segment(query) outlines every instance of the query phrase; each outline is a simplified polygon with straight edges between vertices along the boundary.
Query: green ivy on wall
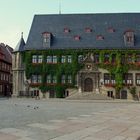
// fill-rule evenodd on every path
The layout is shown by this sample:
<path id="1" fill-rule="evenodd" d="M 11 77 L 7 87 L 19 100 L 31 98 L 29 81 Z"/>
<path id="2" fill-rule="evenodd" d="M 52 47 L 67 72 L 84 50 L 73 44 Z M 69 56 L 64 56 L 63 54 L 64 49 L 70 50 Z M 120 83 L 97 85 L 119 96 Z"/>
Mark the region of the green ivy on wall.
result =
<path id="1" fill-rule="evenodd" d="M 67 51 L 63 50 L 49 50 L 45 51 L 28 51 L 23 53 L 23 58 L 25 65 L 26 76 L 28 80 L 30 78 L 32 74 L 41 74 L 42 76 L 42 81 L 40 86 L 39 87 L 40 89 L 43 93 L 49 90 L 55 90 L 56 92 L 56 96 L 59 97 L 63 97 L 63 94 L 62 94 L 66 88 L 70 87 L 74 87 L 75 85 L 75 78 L 77 73 L 83 66 L 83 64 L 79 64 L 77 60 L 79 54 L 83 53 L 83 52 L 68 50 Z M 56 75 L 57 79 L 57 83 L 54 87 L 54 85 L 46 85 L 46 76 L 47 74 Z M 72 84 L 68 84 L 62 85 L 61 82 L 61 78 L 62 74 L 68 75 L 72 75 Z M 32 55 L 36 54 L 34 55 L 40 54 L 38 55 L 42 54 L 43 56 L 43 63 L 39 64 L 32 64 Z M 46 60 L 47 55 L 56 55 L 58 58 L 58 63 L 56 64 L 47 64 L 45 60 Z M 61 63 L 61 56 L 63 55 L 71 55 L 72 57 L 72 63 Z"/>
<path id="2" fill-rule="evenodd" d="M 26 76 L 28 80 L 30 78 L 32 74 L 41 74 L 42 76 L 42 82 L 40 86 L 39 87 L 43 93 L 44 92 L 45 92 L 52 89 L 56 91 L 56 93 L 57 97 L 61 97 L 63 96 L 62 94 L 65 89 L 69 87 L 74 87 L 75 85 L 75 77 L 78 71 L 82 68 L 83 68 L 83 64 L 78 63 L 78 55 L 84 55 L 84 56 L 89 53 L 98 54 L 99 54 L 99 64 L 95 64 L 100 68 L 102 68 L 108 70 L 110 74 L 114 74 L 115 75 L 116 85 L 115 87 L 117 92 L 118 91 L 122 88 L 123 88 L 123 74 L 127 73 L 129 71 L 128 70 L 132 69 L 139 70 L 140 68 L 140 66 L 133 64 L 135 63 L 127 64 L 121 64 L 121 55 L 124 54 L 126 58 L 129 54 L 132 54 L 132 61 L 135 62 L 136 58 L 136 54 L 140 54 L 140 50 L 93 50 L 88 49 L 84 50 L 80 49 L 82 50 L 46 50 L 38 51 L 34 50 L 30 51 L 26 51 L 22 54 L 23 56 L 23 61 L 25 65 Z M 48 85 L 46 87 L 46 76 L 47 74 L 51 74 L 53 75 L 55 74 L 57 78 L 57 84 L 54 86 Z M 69 84 L 63 85 L 61 83 L 61 76 L 62 74 L 69 75 L 69 74 L 72 75 L 72 84 L 68 85 Z M 38 55 L 36 54 L 43 55 L 43 63 L 39 64 L 32 64 L 32 55 L 35 55 L 33 54 Z M 58 63 L 56 64 L 48 64 L 46 63 L 46 59 L 47 55 L 56 55 L 58 58 Z M 61 63 L 61 57 L 62 55 L 66 55 L 64 56 L 71 55 L 72 57 L 72 63 Z M 107 64 L 104 63 L 104 56 L 105 54 L 109 54 L 109 63 Z M 115 55 L 116 57 L 116 63 L 112 65 L 111 63 L 112 61 L 112 55 Z"/>

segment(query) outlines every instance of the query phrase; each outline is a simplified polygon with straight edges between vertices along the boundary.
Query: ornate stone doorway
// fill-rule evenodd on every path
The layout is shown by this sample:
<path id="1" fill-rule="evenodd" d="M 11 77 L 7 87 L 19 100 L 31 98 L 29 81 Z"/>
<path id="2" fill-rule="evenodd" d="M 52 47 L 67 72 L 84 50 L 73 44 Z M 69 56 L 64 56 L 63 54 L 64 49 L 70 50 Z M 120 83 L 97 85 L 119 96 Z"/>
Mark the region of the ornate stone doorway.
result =
<path id="1" fill-rule="evenodd" d="M 95 63 L 94 65 L 94 58 L 92 54 L 87 54 L 87 55 L 82 62 L 84 65 L 83 69 L 81 69 L 78 73 L 78 88 L 79 92 L 90 92 L 95 93 L 97 89 L 99 89 L 100 73 L 97 66 L 96 65 Z"/>
<path id="2" fill-rule="evenodd" d="M 86 78 L 84 81 L 84 91 L 87 92 L 92 92 L 93 90 L 93 80 L 90 78 Z"/>

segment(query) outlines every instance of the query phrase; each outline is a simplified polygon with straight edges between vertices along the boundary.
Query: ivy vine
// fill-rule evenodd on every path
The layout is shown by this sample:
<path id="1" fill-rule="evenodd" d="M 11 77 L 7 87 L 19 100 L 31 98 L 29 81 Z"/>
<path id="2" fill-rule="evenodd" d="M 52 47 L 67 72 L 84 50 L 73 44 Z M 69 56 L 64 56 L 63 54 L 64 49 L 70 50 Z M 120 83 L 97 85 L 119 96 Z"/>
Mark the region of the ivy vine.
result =
<path id="1" fill-rule="evenodd" d="M 32 74 L 41 74 L 42 76 L 42 81 L 40 86 L 39 87 L 43 93 L 44 92 L 45 92 L 52 89 L 56 91 L 57 98 L 58 97 L 63 97 L 62 93 L 66 88 L 75 86 L 75 77 L 77 73 L 83 66 L 83 64 L 78 63 L 78 55 L 85 55 L 89 53 L 98 54 L 99 54 L 99 64 L 96 65 L 100 68 L 103 68 L 108 70 L 110 74 L 114 74 L 115 76 L 116 83 L 115 85 L 116 91 L 119 91 L 124 86 L 123 83 L 123 74 L 127 73 L 129 71 L 128 70 L 132 69 L 139 70 L 140 68 L 140 66 L 139 65 L 135 65 L 136 55 L 137 54 L 139 53 L 140 55 L 140 50 L 93 50 L 88 49 L 84 50 L 80 49 L 81 50 L 76 49 L 78 50 L 45 50 L 35 51 L 37 50 L 27 51 L 23 52 L 22 55 L 23 61 L 25 65 L 25 70 L 27 79 L 29 79 L 30 78 Z M 46 75 L 48 74 L 55 74 L 57 78 L 57 83 L 55 86 L 51 85 L 46 85 Z M 72 76 L 72 84 L 68 85 L 69 84 L 62 85 L 61 82 L 61 76 L 62 74 L 66 74 L 67 75 L 71 74 Z M 47 54 L 48 55 L 56 55 L 58 58 L 58 63 L 56 64 L 48 64 L 45 62 Z M 39 64 L 32 64 L 32 55 L 36 54 L 35 55 L 40 54 L 38 55 L 42 54 L 43 56 L 43 63 Z M 128 54 L 132 54 L 132 57 L 133 63 L 129 64 L 122 64 L 121 61 L 121 55 L 124 54 L 126 58 Z M 62 64 L 61 61 L 61 56 L 63 55 L 71 55 L 72 57 L 72 63 L 66 63 Z M 109 63 L 107 64 L 104 63 L 104 56 L 106 53 L 110 54 L 109 57 Z M 112 59 L 112 55 L 114 55 L 114 53 L 116 57 L 116 61 L 115 64 L 111 65 Z"/>

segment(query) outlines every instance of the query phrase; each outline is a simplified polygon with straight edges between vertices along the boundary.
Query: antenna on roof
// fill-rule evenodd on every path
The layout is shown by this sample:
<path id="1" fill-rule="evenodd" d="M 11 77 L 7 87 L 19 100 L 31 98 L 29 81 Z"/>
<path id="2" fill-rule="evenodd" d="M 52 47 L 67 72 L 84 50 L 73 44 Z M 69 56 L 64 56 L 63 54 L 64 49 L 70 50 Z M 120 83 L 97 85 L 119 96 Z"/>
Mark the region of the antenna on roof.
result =
<path id="1" fill-rule="evenodd" d="M 59 14 L 61 14 L 61 0 L 59 0 Z"/>
<path id="2" fill-rule="evenodd" d="M 21 32 L 21 38 L 23 38 L 23 32 Z"/>

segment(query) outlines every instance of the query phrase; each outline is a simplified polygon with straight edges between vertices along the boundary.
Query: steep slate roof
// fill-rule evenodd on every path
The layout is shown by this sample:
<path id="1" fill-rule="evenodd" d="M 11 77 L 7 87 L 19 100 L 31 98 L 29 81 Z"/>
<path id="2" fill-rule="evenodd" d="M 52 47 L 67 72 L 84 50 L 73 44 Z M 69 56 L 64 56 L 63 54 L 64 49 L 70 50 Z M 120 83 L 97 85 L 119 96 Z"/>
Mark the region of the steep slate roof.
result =
<path id="1" fill-rule="evenodd" d="M 1 58 L 1 59 L 7 62 L 12 64 L 12 53 L 13 49 L 9 46 L 2 43 L 0 45 L 0 51 L 3 55 L 5 57 Z"/>
<path id="2" fill-rule="evenodd" d="M 24 38 L 23 40 L 23 36 L 22 34 L 21 38 L 16 47 L 14 50 L 14 52 L 19 52 L 24 51 L 25 43 Z"/>
<path id="3" fill-rule="evenodd" d="M 70 14 L 48 15 L 35 15 L 33 21 L 29 35 L 25 46 L 25 50 L 31 50 L 33 49 L 38 50 L 49 49 L 44 47 L 43 46 L 43 40 L 42 33 L 44 32 L 48 32 L 52 33 L 53 37 L 52 40 L 51 49 L 84 49 L 88 48 L 99 49 L 140 49 L 140 13 L 111 13 L 109 14 Z M 128 30 L 133 30 L 135 35 L 135 46 L 125 46 L 123 38 L 124 38 L 124 33 Z M 84 29 L 88 27 L 94 30 L 90 33 L 86 33 Z M 107 32 L 109 27 L 111 27 L 116 30 L 112 33 Z M 105 38 L 102 40 L 97 40 L 97 35 L 101 35 Z M 79 41 L 75 40 L 74 39 L 75 34 L 76 35 L 80 36 L 80 40 Z M 66 28 L 70 29 L 70 33 L 64 33 L 64 28 Z"/>

